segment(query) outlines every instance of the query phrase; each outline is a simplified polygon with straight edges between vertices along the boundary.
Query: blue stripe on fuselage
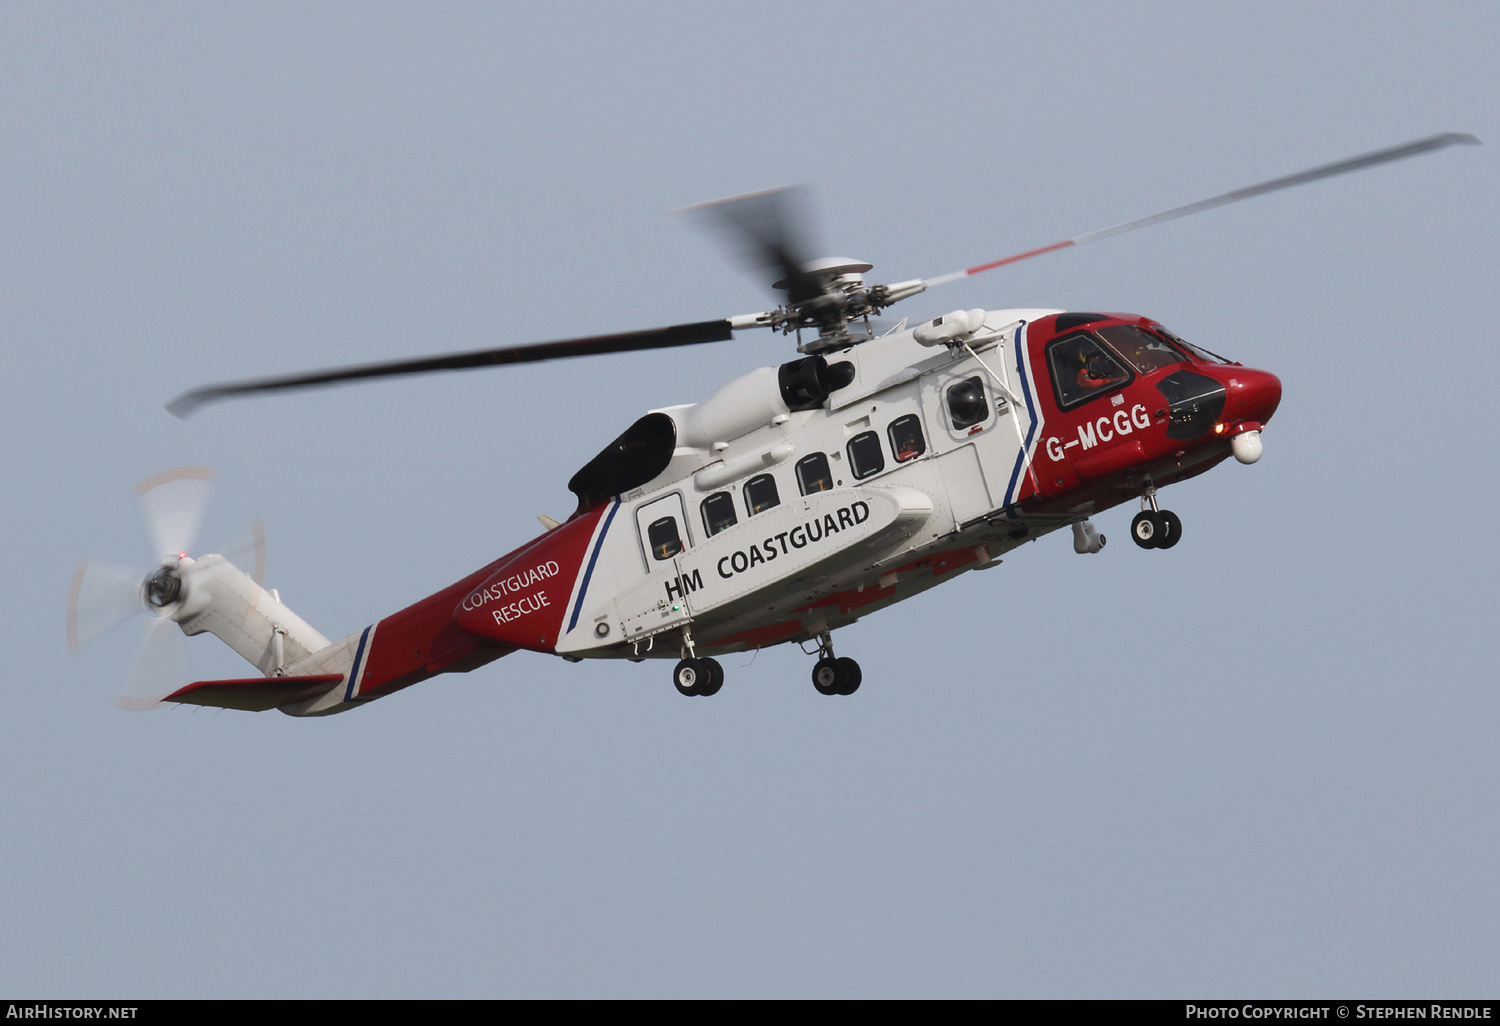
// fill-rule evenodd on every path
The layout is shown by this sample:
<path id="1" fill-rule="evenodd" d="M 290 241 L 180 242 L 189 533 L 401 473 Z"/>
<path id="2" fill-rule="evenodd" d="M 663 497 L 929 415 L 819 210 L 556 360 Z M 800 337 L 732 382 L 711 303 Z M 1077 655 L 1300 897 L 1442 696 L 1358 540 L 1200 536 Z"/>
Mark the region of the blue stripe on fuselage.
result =
<path id="1" fill-rule="evenodd" d="M 1030 424 L 1011 475 L 1004 501 L 1004 505 L 1008 507 L 1015 501 L 1019 477 L 1025 464 L 1037 430 L 1038 421 L 1026 371 L 1027 360 L 1023 336 L 1027 323 L 1023 320 L 1016 330 L 1016 345 L 1017 365 L 1022 393 L 1025 399 L 1030 420 Z"/>
<path id="2" fill-rule="evenodd" d="M 617 497 L 606 518 L 597 538 L 588 562 L 568 626 L 567 632 L 571 632 L 577 623 L 589 582 L 605 537 L 612 521 L 621 504 Z"/>
<path id="3" fill-rule="evenodd" d="M 345 702 L 352 699 L 365 652 L 366 644 L 374 625 L 370 625 L 362 632 L 353 663 L 349 675 L 345 698 Z"/>

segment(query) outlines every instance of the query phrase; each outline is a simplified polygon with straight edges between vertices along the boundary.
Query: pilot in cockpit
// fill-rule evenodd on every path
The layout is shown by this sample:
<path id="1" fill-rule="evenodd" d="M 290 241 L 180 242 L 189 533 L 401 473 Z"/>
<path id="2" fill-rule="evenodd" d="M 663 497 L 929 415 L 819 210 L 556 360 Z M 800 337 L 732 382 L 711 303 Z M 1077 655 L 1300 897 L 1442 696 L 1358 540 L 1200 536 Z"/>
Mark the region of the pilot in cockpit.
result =
<path id="1" fill-rule="evenodd" d="M 1096 349 L 1082 355 L 1083 366 L 1078 370 L 1077 381 L 1078 386 L 1088 391 L 1104 387 L 1120 380 L 1125 376 L 1116 363 L 1103 353 Z"/>

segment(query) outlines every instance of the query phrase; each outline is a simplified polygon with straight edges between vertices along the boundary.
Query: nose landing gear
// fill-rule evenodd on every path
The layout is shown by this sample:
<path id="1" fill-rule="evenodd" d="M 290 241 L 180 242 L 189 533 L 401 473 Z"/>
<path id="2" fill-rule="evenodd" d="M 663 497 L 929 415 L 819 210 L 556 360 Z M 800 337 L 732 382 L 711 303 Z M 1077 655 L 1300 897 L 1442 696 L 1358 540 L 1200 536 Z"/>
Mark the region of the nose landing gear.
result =
<path id="1" fill-rule="evenodd" d="M 1133 518 L 1131 526 L 1131 535 L 1136 544 L 1143 549 L 1159 548 L 1164 549 L 1173 547 L 1181 538 L 1182 523 L 1175 513 L 1157 508 L 1156 489 L 1148 480 L 1147 487 L 1141 498 L 1142 511 Z"/>
<path id="2" fill-rule="evenodd" d="M 1132 522 L 1131 531 L 1135 543 L 1142 548 L 1169 548 L 1176 544 L 1181 534 L 1181 521 L 1172 511 L 1144 511 L 1136 515 Z"/>

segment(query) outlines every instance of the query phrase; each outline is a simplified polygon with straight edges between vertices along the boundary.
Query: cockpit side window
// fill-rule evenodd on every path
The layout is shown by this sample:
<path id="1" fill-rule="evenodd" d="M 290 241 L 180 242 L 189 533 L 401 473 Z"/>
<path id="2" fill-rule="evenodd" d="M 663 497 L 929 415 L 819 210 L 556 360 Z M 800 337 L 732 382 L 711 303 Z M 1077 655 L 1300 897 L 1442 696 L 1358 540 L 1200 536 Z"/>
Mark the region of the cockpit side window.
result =
<path id="1" fill-rule="evenodd" d="M 1138 373 L 1145 375 L 1172 365 L 1189 362 L 1186 358 L 1161 337 L 1132 325 L 1110 325 L 1096 329 L 1098 335 Z"/>
<path id="2" fill-rule="evenodd" d="M 779 505 L 779 497 L 774 477 L 768 473 L 750 479 L 744 486 L 744 493 L 747 509 L 751 516 Z"/>
<path id="3" fill-rule="evenodd" d="M 1051 343 L 1048 349 L 1048 360 L 1060 409 L 1066 410 L 1120 387 L 1132 380 L 1130 372 L 1092 336 L 1086 333 L 1079 333 Z"/>
<path id="4" fill-rule="evenodd" d="M 815 452 L 798 461 L 795 466 L 797 479 L 801 493 L 805 495 L 813 492 L 829 490 L 835 486 L 827 455 L 821 452 Z"/>
<path id="5" fill-rule="evenodd" d="M 717 492 L 705 499 L 701 505 L 701 511 L 706 531 L 709 537 L 737 524 L 737 518 L 733 498 L 729 492 Z"/>

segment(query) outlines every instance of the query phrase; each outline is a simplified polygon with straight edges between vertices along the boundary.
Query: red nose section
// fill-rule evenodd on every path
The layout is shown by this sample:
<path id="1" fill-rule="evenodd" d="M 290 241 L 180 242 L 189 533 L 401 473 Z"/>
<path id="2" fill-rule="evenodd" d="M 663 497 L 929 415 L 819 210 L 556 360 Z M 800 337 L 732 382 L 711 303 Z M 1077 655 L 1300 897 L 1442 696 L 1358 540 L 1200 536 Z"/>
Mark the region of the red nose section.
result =
<path id="1" fill-rule="evenodd" d="M 1227 390 L 1227 400 L 1223 418 L 1230 423 L 1248 421 L 1266 423 L 1279 406 L 1282 394 L 1282 385 L 1277 377 L 1267 372 L 1238 367 L 1226 368 L 1222 376 Z"/>

